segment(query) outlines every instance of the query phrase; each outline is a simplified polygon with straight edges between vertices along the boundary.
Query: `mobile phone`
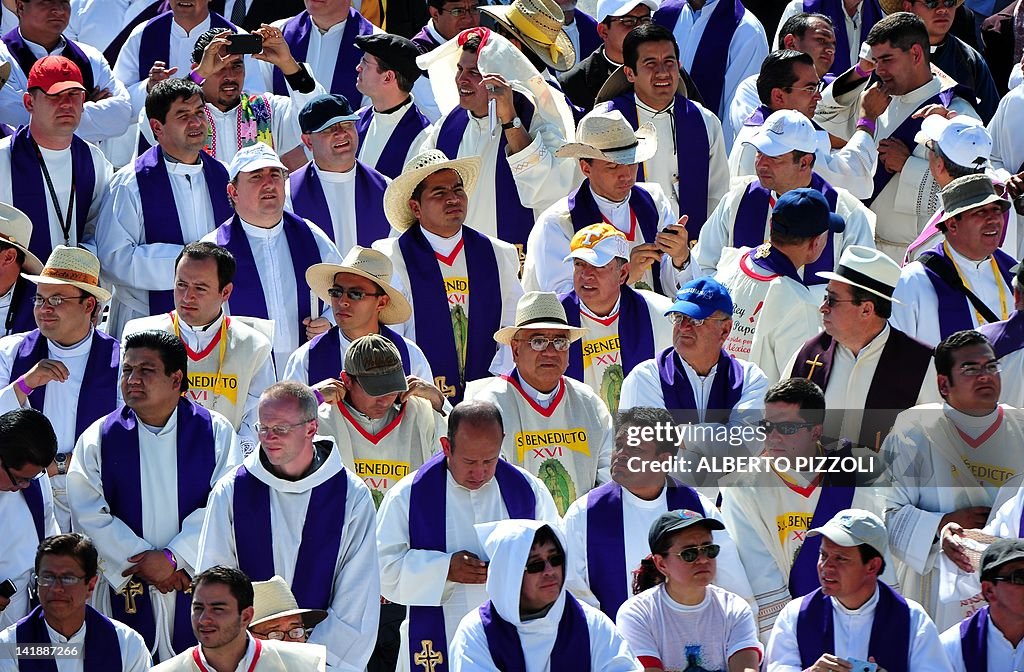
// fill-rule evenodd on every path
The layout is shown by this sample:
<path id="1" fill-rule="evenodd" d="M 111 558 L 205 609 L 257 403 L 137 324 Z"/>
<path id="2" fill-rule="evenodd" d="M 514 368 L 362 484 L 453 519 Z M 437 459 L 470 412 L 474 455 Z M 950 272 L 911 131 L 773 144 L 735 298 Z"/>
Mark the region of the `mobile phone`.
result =
<path id="1" fill-rule="evenodd" d="M 852 666 L 852 672 L 877 672 L 878 664 L 853 658 L 848 658 L 847 660 Z"/>
<path id="2" fill-rule="evenodd" d="M 257 34 L 232 34 L 227 36 L 228 44 L 226 48 L 226 53 L 231 54 L 258 54 L 262 52 L 263 46 L 263 37 Z"/>
<path id="3" fill-rule="evenodd" d="M 17 591 L 17 587 L 11 579 L 7 579 L 0 583 L 0 597 L 9 598 L 13 596 Z"/>

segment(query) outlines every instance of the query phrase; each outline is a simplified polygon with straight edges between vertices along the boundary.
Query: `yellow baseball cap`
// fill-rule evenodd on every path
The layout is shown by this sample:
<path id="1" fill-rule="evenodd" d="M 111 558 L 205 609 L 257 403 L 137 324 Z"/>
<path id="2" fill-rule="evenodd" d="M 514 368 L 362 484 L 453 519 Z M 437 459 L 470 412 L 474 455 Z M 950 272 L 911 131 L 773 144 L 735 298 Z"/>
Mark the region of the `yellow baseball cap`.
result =
<path id="1" fill-rule="evenodd" d="M 605 223 L 600 223 L 587 226 L 576 232 L 570 242 L 570 253 L 562 260 L 567 262 L 573 259 L 580 259 L 596 267 L 602 267 L 611 262 L 614 258 L 619 257 L 629 261 L 629 244 L 624 234 L 612 225 Z"/>

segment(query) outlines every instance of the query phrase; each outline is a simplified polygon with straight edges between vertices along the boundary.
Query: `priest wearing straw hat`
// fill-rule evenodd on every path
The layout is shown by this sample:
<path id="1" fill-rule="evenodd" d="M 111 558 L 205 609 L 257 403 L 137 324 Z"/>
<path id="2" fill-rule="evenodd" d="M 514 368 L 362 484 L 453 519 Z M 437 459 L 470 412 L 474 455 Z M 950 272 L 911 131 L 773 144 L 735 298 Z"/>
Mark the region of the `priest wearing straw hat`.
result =
<path id="1" fill-rule="evenodd" d="M 94 255 L 85 249 L 57 246 L 38 275 L 22 275 L 25 279 L 36 284 L 33 300 L 36 329 L 0 339 L 0 383 L 5 386 L 0 392 L 0 413 L 30 406 L 45 413 L 52 423 L 58 439 L 58 453 L 54 464 L 50 466 L 57 519 L 61 529 L 70 530 L 70 512 L 67 501 L 65 479 L 77 438 L 91 423 L 117 408 L 120 364 L 120 348 L 116 340 L 94 328 L 93 324 L 101 303 L 110 299 L 111 293 L 99 286 L 100 264 Z"/>
<path id="2" fill-rule="evenodd" d="M 269 580 L 251 582 L 254 594 L 253 603 L 254 614 L 247 630 L 257 639 L 306 643 L 313 627 L 327 618 L 328 614 L 326 610 L 300 608 L 293 593 L 287 583 L 281 576 L 275 575 Z"/>
<path id="3" fill-rule="evenodd" d="M 572 287 L 572 269 L 561 260 L 569 253 L 569 242 L 579 230 L 596 222 L 606 221 L 625 235 L 630 247 L 628 284 L 643 289 L 651 289 L 670 296 L 692 275 L 685 216 L 677 221 L 669 200 L 658 184 L 651 182 L 637 183 L 637 167 L 655 155 L 657 140 L 653 124 L 646 123 L 635 132 L 619 110 L 595 110 L 581 120 L 577 134 L 578 142 L 564 144 L 555 156 L 576 160 L 586 178 L 581 186 L 544 211 L 530 234 L 528 246 L 531 251 L 524 266 L 523 283 L 527 290 L 566 292 Z"/>
<path id="4" fill-rule="evenodd" d="M 470 195 L 474 193 L 481 164 L 477 157 L 449 160 L 439 150 L 429 150 L 415 157 L 387 189 L 384 208 L 393 227 L 403 235 L 379 241 L 374 245 L 388 256 L 394 265 L 393 284 L 402 287 L 412 307 L 412 319 L 403 325 L 404 336 L 418 344 L 431 364 L 435 385 L 455 404 L 463 398 L 466 382 L 491 376 L 491 371 L 508 369 L 502 365 L 506 357 L 498 351 L 492 337 L 502 324 L 512 323 L 515 303 L 523 292 L 518 278 L 519 259 L 514 247 L 465 225 Z"/>
<path id="5" fill-rule="evenodd" d="M 28 281 L 22 277 L 21 273 L 38 274 L 44 265 L 28 248 L 32 233 L 33 225 L 28 216 L 12 206 L 0 202 L 0 336 L 29 331 L 36 327 L 33 312 L 32 294 Z"/>
<path id="6" fill-rule="evenodd" d="M 547 68 L 561 73 L 568 70 L 577 62 L 577 55 L 563 26 L 564 16 L 562 10 L 554 0 L 513 0 L 509 5 L 481 6 L 481 13 L 491 18 L 498 33 L 520 48 L 537 70 L 543 73 Z"/>
<path id="7" fill-rule="evenodd" d="M 529 292 L 519 300 L 514 322 L 494 333 L 494 341 L 510 347 L 515 367 L 507 374 L 476 382 L 467 389 L 467 398 L 492 402 L 502 410 L 505 435 L 501 448 L 505 459 L 539 477 L 548 488 L 561 515 L 579 497 L 597 485 L 609 481 L 613 438 L 611 416 L 605 403 L 587 384 L 564 376 L 568 367 L 570 346 L 585 334 L 587 329 L 570 326 L 558 297 L 551 292 Z"/>

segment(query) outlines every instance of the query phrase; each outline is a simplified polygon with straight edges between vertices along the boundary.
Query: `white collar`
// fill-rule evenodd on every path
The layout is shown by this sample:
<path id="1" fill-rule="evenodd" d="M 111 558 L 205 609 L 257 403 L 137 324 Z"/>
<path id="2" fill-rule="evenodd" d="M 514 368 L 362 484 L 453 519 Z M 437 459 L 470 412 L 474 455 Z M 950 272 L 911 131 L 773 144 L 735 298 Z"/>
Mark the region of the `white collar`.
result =
<path id="1" fill-rule="evenodd" d="M 192 176 L 203 173 L 203 163 L 200 161 L 194 164 L 188 164 L 173 160 L 169 160 L 165 154 L 164 162 L 169 174 L 184 175 Z"/>
<path id="2" fill-rule="evenodd" d="M 592 186 L 588 186 L 599 208 L 603 206 L 608 209 L 613 211 L 627 205 L 629 200 L 629 195 L 621 201 L 615 202 L 605 198 L 594 192 Z"/>
<path id="3" fill-rule="evenodd" d="M 839 347 L 856 359 L 868 355 L 882 349 L 887 341 L 890 331 L 890 327 L 887 321 L 882 330 L 870 341 L 862 347 L 857 355 L 853 355 L 852 350 L 843 344 L 838 343 Z"/>
<path id="4" fill-rule="evenodd" d="M 421 227 L 422 233 L 435 252 L 444 255 L 449 255 L 458 245 L 462 238 L 462 227 L 460 227 L 458 232 L 449 238 L 445 238 L 432 233 Z"/>
<path id="5" fill-rule="evenodd" d="M 51 352 L 59 356 L 58 359 L 64 359 L 82 356 L 86 355 L 90 351 L 94 332 L 92 327 L 87 336 L 80 341 L 70 346 L 64 346 L 52 341 L 48 340 L 48 346 Z"/>
<path id="6" fill-rule="evenodd" d="M 60 53 L 67 45 L 67 39 L 62 35 L 53 50 L 48 50 L 42 45 L 27 39 L 21 33 L 19 27 L 18 32 L 22 39 L 29 48 L 34 51 L 37 50 L 49 55 L 60 55 Z M 26 71 L 26 77 L 28 74 Z"/>
<path id="7" fill-rule="evenodd" d="M 642 110 L 655 117 L 669 113 L 673 111 L 675 98 L 673 96 L 673 100 L 664 110 L 657 110 L 641 101 L 634 91 L 634 99 L 635 103 L 640 110 Z"/>
<path id="8" fill-rule="evenodd" d="M 328 29 L 326 31 L 319 28 L 315 22 L 310 18 L 311 26 L 315 29 L 315 33 L 321 37 L 332 36 L 344 31 L 347 20 L 347 18 L 332 26 Z"/>
<path id="9" fill-rule="evenodd" d="M 871 598 L 857 609 L 850 609 L 846 607 L 837 599 L 832 598 L 833 609 L 841 615 L 852 616 L 868 616 L 872 615 L 879 600 L 879 590 L 876 582 L 875 590 Z"/>
<path id="10" fill-rule="evenodd" d="M 208 30 L 211 25 L 211 17 L 208 11 L 207 17 L 190 31 L 186 31 L 182 26 L 172 19 L 170 35 L 178 39 L 184 39 L 192 37 L 196 38 Z"/>
<path id="11" fill-rule="evenodd" d="M 437 31 L 434 25 L 432 17 L 427 23 L 425 27 L 428 33 L 434 40 L 440 44 L 443 44 L 448 41 Z"/>
<path id="12" fill-rule="evenodd" d="M 945 414 L 958 428 L 975 437 L 980 435 L 991 427 L 995 421 L 1000 410 L 999 405 L 990 413 L 983 416 L 975 416 L 966 414 L 943 402 L 943 410 Z"/>
<path id="13" fill-rule="evenodd" d="M 187 334 L 197 338 L 207 334 L 211 334 L 217 331 L 225 317 L 223 309 L 215 320 L 209 324 L 197 327 L 191 326 L 178 316 L 178 325 L 180 330 L 183 334 Z"/>
<path id="14" fill-rule="evenodd" d="M 556 384 L 555 388 L 550 392 L 546 393 L 541 392 L 526 382 L 520 373 L 518 379 L 521 387 L 524 393 L 544 408 L 548 408 L 555 396 L 559 392 L 560 385 Z"/>
<path id="15" fill-rule="evenodd" d="M 980 271 L 982 266 L 988 264 L 992 255 L 988 256 L 981 260 L 973 260 L 966 257 L 953 248 L 953 244 L 948 244 L 947 247 L 957 266 L 964 267 L 973 268 Z"/>
<path id="16" fill-rule="evenodd" d="M 247 670 L 250 663 L 255 655 L 255 641 L 253 637 L 247 633 L 248 642 L 245 654 L 236 669 Z M 208 669 L 212 669 L 212 667 L 207 660 L 205 656 L 201 645 L 197 645 L 197 649 L 202 663 Z"/>
<path id="17" fill-rule="evenodd" d="M 339 184 L 354 182 L 356 174 L 356 164 L 349 170 L 344 172 L 326 171 L 314 163 L 315 170 L 322 181 Z"/>
<path id="18" fill-rule="evenodd" d="M 615 304 L 610 312 L 605 316 L 598 316 L 588 307 L 582 299 L 579 302 L 581 313 L 588 317 L 599 320 L 606 320 L 611 316 L 617 315 L 620 309 L 621 297 L 621 291 L 619 295 L 620 298 L 616 300 Z"/>
<path id="19" fill-rule="evenodd" d="M 283 229 L 282 223 L 283 219 L 273 226 L 269 228 L 265 228 L 254 225 L 247 222 L 243 219 L 239 218 L 240 221 L 246 234 L 254 238 L 261 238 L 268 239 L 275 238 L 281 234 Z"/>

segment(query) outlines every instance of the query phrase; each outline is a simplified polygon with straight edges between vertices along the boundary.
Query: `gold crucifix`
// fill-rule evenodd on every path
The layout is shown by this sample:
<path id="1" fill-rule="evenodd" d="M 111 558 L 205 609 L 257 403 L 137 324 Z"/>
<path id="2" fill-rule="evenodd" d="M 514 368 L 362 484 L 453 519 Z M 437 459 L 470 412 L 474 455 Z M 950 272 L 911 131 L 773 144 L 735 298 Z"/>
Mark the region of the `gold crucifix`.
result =
<path id="1" fill-rule="evenodd" d="M 823 367 L 824 363 L 819 361 L 820 357 L 820 353 L 816 353 L 813 360 L 805 360 L 805 364 L 807 364 L 811 367 L 806 379 L 810 380 L 814 374 L 816 367 Z"/>
<path id="2" fill-rule="evenodd" d="M 442 654 L 433 650 L 433 644 L 432 640 L 421 640 L 421 651 L 414 655 L 414 663 L 417 667 L 421 667 L 427 672 L 434 672 L 435 668 L 444 662 L 444 658 Z"/>
<path id="3" fill-rule="evenodd" d="M 123 595 L 125 602 L 124 609 L 126 614 L 137 614 L 137 609 L 135 597 L 144 595 L 144 585 L 133 577 L 119 594 Z"/>

